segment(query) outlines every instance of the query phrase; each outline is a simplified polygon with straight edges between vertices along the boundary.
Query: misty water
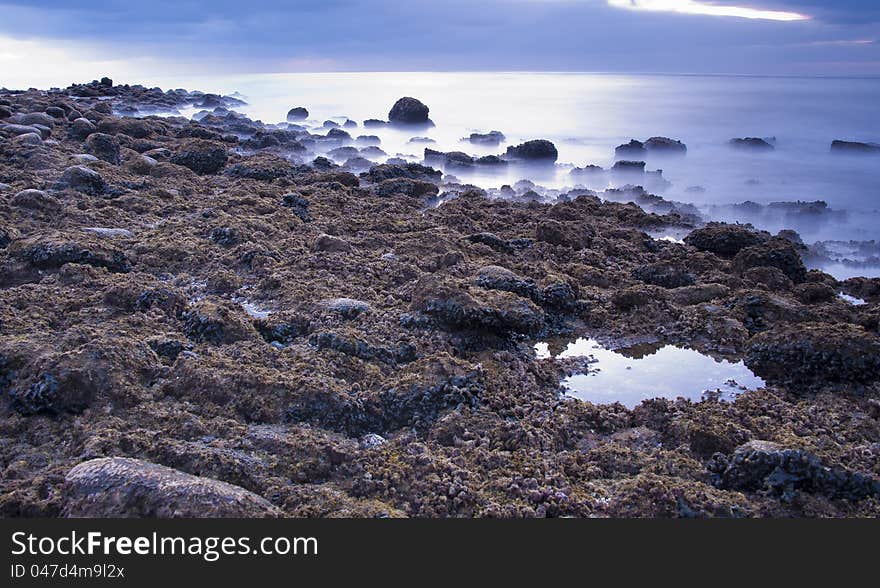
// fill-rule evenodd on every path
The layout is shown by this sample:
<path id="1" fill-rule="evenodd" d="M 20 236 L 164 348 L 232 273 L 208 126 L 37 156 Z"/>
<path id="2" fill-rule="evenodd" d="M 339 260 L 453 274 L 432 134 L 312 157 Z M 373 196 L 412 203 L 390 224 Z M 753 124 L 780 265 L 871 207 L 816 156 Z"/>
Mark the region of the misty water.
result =
<path id="1" fill-rule="evenodd" d="M 710 396 L 723 401 L 733 401 L 739 394 L 762 387 L 766 384 L 743 363 L 714 358 L 691 349 L 664 344 L 642 345 L 612 350 L 593 339 L 580 338 L 570 343 L 555 357 L 560 359 L 582 357 L 591 357 L 594 361 L 586 372 L 573 374 L 562 381 L 562 385 L 571 396 L 597 404 L 608 404 L 618 402 L 632 409 L 644 400 L 654 398 L 704 400 Z M 548 343 L 540 343 L 534 347 L 539 358 L 553 358 Z"/>
<path id="2" fill-rule="evenodd" d="M 796 229 L 807 243 L 830 240 L 825 252 L 832 258 L 863 260 L 877 257 L 880 238 L 880 155 L 849 156 L 830 153 L 832 139 L 880 143 L 880 79 L 805 78 L 537 73 L 336 73 L 328 74 L 282 74 L 154 80 L 156 84 L 227 93 L 238 91 L 249 104 L 238 110 L 267 123 L 282 123 L 289 108 L 304 105 L 311 114 L 306 126 L 320 127 L 324 120 L 355 120 L 360 128 L 348 130 L 353 134 L 379 135 L 386 154 L 421 161 L 424 148 L 464 151 L 472 155 L 500 154 L 509 145 L 536 138 L 553 140 L 559 151 L 559 165 L 543 170 L 517 168 L 487 171 L 447 170 L 463 181 L 492 189 L 526 178 L 548 188 L 566 188 L 580 184 L 596 190 L 639 181 L 630 177 L 603 176 L 589 181 L 571 176 L 570 169 L 594 164 L 608 169 L 614 162 L 614 147 L 633 139 L 664 136 L 682 140 L 689 148 L 685 157 L 647 158 L 647 170 L 662 169 L 669 186 L 645 186 L 666 199 L 695 205 L 705 218 L 746 222 L 774 232 L 784 228 Z M 408 131 L 360 126 L 368 118 L 385 119 L 394 100 L 407 94 L 428 104 L 434 128 Z M 767 153 L 732 149 L 727 142 L 733 137 L 775 137 L 775 150 Z M 501 130 L 508 140 L 497 147 L 476 146 L 460 140 L 468 134 Z M 880 274 L 876 263 L 864 268 L 826 263 L 825 269 L 839 277 Z M 736 206 L 746 202 L 761 204 L 824 201 L 830 211 L 818 207 L 796 211 L 784 206 Z M 413 136 L 429 137 L 432 144 L 409 143 Z"/>

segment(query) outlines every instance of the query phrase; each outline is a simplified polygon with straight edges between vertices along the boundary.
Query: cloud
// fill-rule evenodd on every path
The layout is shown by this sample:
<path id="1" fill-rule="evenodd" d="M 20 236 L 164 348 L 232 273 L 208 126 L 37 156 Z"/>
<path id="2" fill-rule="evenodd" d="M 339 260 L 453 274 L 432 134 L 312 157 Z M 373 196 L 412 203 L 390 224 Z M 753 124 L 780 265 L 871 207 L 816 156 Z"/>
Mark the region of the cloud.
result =
<path id="1" fill-rule="evenodd" d="M 193 0 L 152 0 L 147 4 L 120 0 L 0 0 L 0 35 L 42 47 L 79 47 L 54 54 L 54 64 L 37 52 L 22 69 L 37 72 L 64 64 L 66 54 L 72 70 L 88 61 L 127 60 L 146 68 L 144 57 L 167 64 L 167 71 L 200 71 L 210 73 L 297 71 L 323 69 L 330 71 L 527 70 L 720 73 L 832 73 L 826 64 L 853 61 L 846 71 L 879 74 L 880 46 L 831 43 L 843 39 L 877 39 L 880 35 L 879 21 L 852 19 L 860 4 L 855 0 L 844 0 L 823 8 L 817 0 L 446 0 L 442 2 L 423 0 L 300 0 L 291 3 L 265 0 L 197 2 Z M 814 16 L 808 21 L 775 20 L 776 12 Z M 9 74 L 0 68 L 0 84 L 5 84 Z M 680 11 L 647 9 L 675 5 Z M 129 80 L 142 69 L 130 69 Z"/>
<path id="2" fill-rule="evenodd" d="M 710 3 L 693 0 L 608 0 L 608 4 L 613 7 L 639 11 L 660 12 L 669 12 L 681 14 L 723 17 L 733 17 L 746 19 L 780 21 L 787 22 L 809 20 L 809 16 L 795 12 L 762 9 L 745 6 L 730 5 Z"/>

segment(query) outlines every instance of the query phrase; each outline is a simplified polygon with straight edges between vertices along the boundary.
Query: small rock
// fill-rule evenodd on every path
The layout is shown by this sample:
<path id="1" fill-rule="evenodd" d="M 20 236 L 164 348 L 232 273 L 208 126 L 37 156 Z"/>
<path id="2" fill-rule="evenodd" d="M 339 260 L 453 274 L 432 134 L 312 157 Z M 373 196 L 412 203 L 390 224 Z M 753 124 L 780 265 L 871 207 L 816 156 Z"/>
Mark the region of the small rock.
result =
<path id="1" fill-rule="evenodd" d="M 312 246 L 312 250 L 318 252 L 322 251 L 331 252 L 349 252 L 352 248 L 351 244 L 341 238 L 326 234 L 322 234 L 317 237 Z"/>
<path id="2" fill-rule="evenodd" d="M 68 188 L 91 195 L 99 195 L 105 192 L 107 185 L 99 173 L 87 167 L 79 165 L 67 168 L 62 174 L 55 188 L 63 190 Z"/>

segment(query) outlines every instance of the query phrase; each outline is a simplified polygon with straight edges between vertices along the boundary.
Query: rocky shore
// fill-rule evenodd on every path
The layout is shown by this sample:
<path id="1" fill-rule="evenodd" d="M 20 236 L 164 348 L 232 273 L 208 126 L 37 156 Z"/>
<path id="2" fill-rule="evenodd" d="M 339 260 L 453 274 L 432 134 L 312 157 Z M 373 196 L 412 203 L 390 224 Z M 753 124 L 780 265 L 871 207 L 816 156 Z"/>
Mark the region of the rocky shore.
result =
<path id="1" fill-rule="evenodd" d="M 748 226 L 707 223 L 637 186 L 600 194 L 584 188 L 547 195 L 528 182 L 487 191 L 457 181 L 427 161 L 467 165 L 553 164 L 558 156 L 552 142 L 537 139 L 509 147 L 490 161 L 427 149 L 421 164 L 386 156 L 370 127 L 412 125 L 414 138 L 430 123 L 428 107 L 409 97 L 392 106 L 387 119 L 308 127 L 306 109 L 293 104 L 285 124 L 268 125 L 236 113 L 240 97 L 114 84 L 108 79 L 59 90 L 0 91 L 0 513 L 4 517 L 110 516 L 729 517 L 785 516 L 844 517 L 880 516 L 880 279 L 839 280 L 804 265 L 805 248 L 792 231 L 771 235 Z M 535 354 L 535 343 L 588 336 L 608 341 L 664 341 L 744 363 L 768 384 L 731 402 L 653 399 L 634 407 L 583 402 L 566 395 L 559 382 L 571 364 Z M 679 156 L 687 150 L 679 141 L 658 137 L 621 146 L 622 158 L 651 148 Z M 499 145 L 505 137 L 498 131 L 468 138 L 473 143 Z M 652 238 L 669 227 L 688 233 L 682 242 Z M 749 137 L 735 147 L 769 149 Z"/>

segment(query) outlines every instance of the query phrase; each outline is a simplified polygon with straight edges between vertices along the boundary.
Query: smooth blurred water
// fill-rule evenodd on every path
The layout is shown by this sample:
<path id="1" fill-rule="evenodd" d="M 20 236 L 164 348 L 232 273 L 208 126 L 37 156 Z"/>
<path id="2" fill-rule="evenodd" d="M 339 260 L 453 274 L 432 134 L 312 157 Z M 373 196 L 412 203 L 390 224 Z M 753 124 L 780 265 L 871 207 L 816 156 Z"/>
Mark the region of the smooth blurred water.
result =
<path id="1" fill-rule="evenodd" d="M 710 214 L 730 220 L 752 221 L 770 230 L 795 227 L 810 241 L 829 239 L 880 240 L 880 156 L 843 156 L 830 154 L 830 142 L 835 139 L 880 142 L 880 79 L 628 75 L 559 73 L 334 73 L 330 74 L 281 74 L 154 81 L 163 87 L 178 86 L 215 92 L 241 92 L 250 104 L 241 110 L 268 123 L 282 122 L 291 106 L 307 106 L 315 126 L 331 117 L 349 117 L 360 123 L 367 118 L 385 119 L 393 102 L 402 95 L 414 96 L 427 104 L 436 127 L 426 131 L 404 132 L 387 129 L 356 129 L 352 134 L 377 134 L 389 156 L 408 155 L 420 159 L 424 146 L 407 143 L 414 134 L 436 139 L 435 150 L 461 150 L 474 155 L 503 152 L 507 145 L 535 138 L 551 139 L 558 147 L 560 164 L 611 166 L 614 147 L 631 139 L 667 136 L 685 141 L 689 152 L 682 158 L 648 159 L 648 169 L 662 168 L 671 186 L 660 194 L 668 199 L 697 204 L 704 210 L 719 204 Z M 754 218 L 743 212 L 724 209 L 723 205 L 752 201 L 761 203 L 824 200 L 833 209 L 848 212 L 845 216 L 810 218 L 770 213 Z M 502 173 L 470 174 L 457 170 L 452 173 L 463 180 L 486 187 L 499 187 L 528 175 L 546 187 L 567 187 L 577 183 L 564 165 L 537 175 L 517 169 Z M 765 154 L 731 149 L 726 142 L 733 137 L 777 137 L 776 151 Z M 459 141 L 472 131 L 502 130 L 509 140 L 498 148 L 479 147 Z"/>

